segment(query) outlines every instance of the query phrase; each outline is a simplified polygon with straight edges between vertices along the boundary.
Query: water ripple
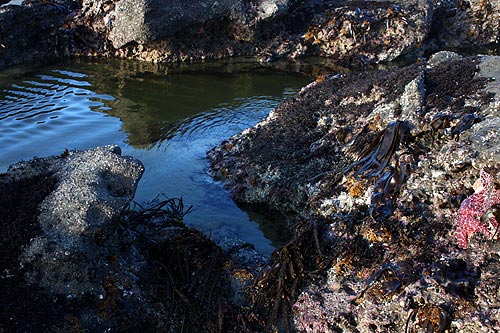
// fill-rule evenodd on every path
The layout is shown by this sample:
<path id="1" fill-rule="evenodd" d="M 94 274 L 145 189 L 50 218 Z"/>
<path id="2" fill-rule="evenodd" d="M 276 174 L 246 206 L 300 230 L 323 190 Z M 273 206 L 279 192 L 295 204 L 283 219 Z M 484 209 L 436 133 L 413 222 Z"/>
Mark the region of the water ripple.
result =
<path id="1" fill-rule="evenodd" d="M 124 63 L 98 64 L 69 64 L 61 68 L 44 68 L 10 76 L 8 72 L 0 72 L 0 173 L 11 164 L 37 156 L 58 155 L 66 149 L 84 149 L 100 145 L 117 144 L 121 146 L 124 155 L 131 155 L 143 161 L 146 170 L 137 189 L 135 200 L 143 202 L 163 192 L 172 197 L 182 197 L 196 209 L 186 217 L 186 223 L 197 227 L 211 235 L 235 236 L 252 243 L 264 253 L 268 254 L 274 249 L 253 218 L 237 207 L 221 184 L 214 182 L 207 174 L 206 152 L 224 140 L 257 123 L 286 96 L 305 83 L 304 78 L 274 74 L 252 73 L 231 74 L 191 73 L 172 75 L 156 75 L 128 70 Z"/>
<path id="2" fill-rule="evenodd" d="M 16 162 L 16 158 L 23 159 L 37 154 L 44 155 L 49 155 L 66 148 L 86 148 L 92 145 L 107 144 L 102 138 L 110 141 L 109 128 L 119 128 L 120 124 L 118 119 L 110 118 L 103 120 L 107 116 L 93 109 L 105 108 L 105 102 L 115 98 L 105 94 L 99 94 L 93 91 L 91 83 L 86 81 L 86 74 L 62 70 L 53 70 L 50 75 L 42 74 L 15 80 L 5 87 L 0 84 L 0 147 L 2 151 L 0 158 L 0 167 L 5 167 L 7 163 Z M 103 132 L 99 128 L 99 122 L 107 131 Z"/>

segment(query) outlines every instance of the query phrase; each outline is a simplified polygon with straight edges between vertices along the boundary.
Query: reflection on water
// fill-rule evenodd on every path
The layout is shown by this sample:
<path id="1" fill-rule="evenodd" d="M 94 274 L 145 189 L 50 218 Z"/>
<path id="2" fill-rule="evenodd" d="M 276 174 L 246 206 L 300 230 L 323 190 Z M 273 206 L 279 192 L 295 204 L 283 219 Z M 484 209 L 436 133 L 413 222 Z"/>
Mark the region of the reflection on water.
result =
<path id="1" fill-rule="evenodd" d="M 292 94 L 309 80 L 305 76 L 263 68 L 252 62 L 232 64 L 209 64 L 167 68 L 142 63 L 109 61 L 98 63 L 80 61 L 66 63 L 56 66 L 31 69 L 17 68 L 0 72 L 0 172 L 4 172 L 10 164 L 37 156 L 59 154 L 66 149 L 84 149 L 98 145 L 117 144 L 121 146 L 124 154 L 136 157 L 144 163 L 146 170 L 136 193 L 136 200 L 142 202 L 152 199 L 160 192 L 172 197 L 182 196 L 186 204 L 194 206 L 194 211 L 186 216 L 186 223 L 193 225 L 215 238 L 225 236 L 236 236 L 254 245 L 268 255 L 273 249 L 269 238 L 278 243 L 283 239 L 273 236 L 272 228 L 261 228 L 257 222 L 270 224 L 268 220 L 255 212 L 239 210 L 220 183 L 212 181 L 207 172 L 206 151 L 231 136 L 258 122 L 285 97 Z"/>

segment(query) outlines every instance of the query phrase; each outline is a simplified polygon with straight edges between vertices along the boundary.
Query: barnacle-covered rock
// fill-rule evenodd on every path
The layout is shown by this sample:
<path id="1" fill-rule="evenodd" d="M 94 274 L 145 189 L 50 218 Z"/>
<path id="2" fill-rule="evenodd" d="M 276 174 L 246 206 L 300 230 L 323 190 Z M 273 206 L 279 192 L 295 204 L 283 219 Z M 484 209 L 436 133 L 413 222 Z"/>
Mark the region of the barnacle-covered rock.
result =
<path id="1" fill-rule="evenodd" d="M 464 229 L 466 198 L 474 192 L 473 185 L 483 169 L 492 177 L 482 193 L 496 196 L 500 170 L 496 155 L 498 136 L 481 134 L 491 130 L 498 119 L 496 79 L 500 64 L 500 58 L 487 56 L 465 57 L 447 52 L 433 56 L 429 62 L 392 70 L 327 77 L 324 81 L 311 83 L 294 97 L 285 101 L 261 123 L 232 138 L 209 153 L 213 172 L 222 178 L 238 201 L 266 204 L 311 227 L 308 261 L 303 261 L 298 253 L 292 267 L 300 267 L 301 275 L 284 272 L 301 291 L 282 289 L 289 306 L 282 306 L 282 316 L 292 315 L 295 326 L 300 332 L 494 332 L 498 325 L 498 283 L 491 281 L 497 270 L 492 263 L 498 263 L 498 241 Z M 486 234 L 490 236 L 497 232 L 495 223 L 490 223 L 499 213 L 498 205 L 493 201 L 470 216 L 491 227 Z M 286 247 L 303 246 L 305 237 L 302 231 L 299 238 Z M 465 238 L 455 239 L 457 223 Z M 464 251 L 465 239 L 472 245 Z"/>
<path id="2" fill-rule="evenodd" d="M 131 203 L 138 182 L 144 170 L 141 162 L 129 156 L 122 156 L 119 146 L 106 146 L 82 151 L 64 151 L 61 155 L 20 162 L 10 167 L 7 173 L 0 174 L 1 206 L 0 225 L 2 229 L 0 248 L 3 255 L 0 261 L 0 296 L 3 301 L 0 313 L 0 331 L 35 331 L 42 330 L 59 332 L 116 330 L 121 331 L 135 331 L 139 330 L 172 332 L 187 331 L 229 331 L 242 332 L 243 318 L 240 313 L 248 302 L 245 291 L 264 264 L 264 258 L 250 246 L 238 240 L 226 238 L 219 246 L 198 231 L 185 226 L 181 219 L 191 210 L 184 207 L 182 199 L 157 199 L 137 210 Z"/>
<path id="3" fill-rule="evenodd" d="M 39 214 L 37 220 L 42 230 L 42 234 L 32 240 L 23 252 L 21 264 L 26 267 L 25 275 L 26 279 L 55 293 L 72 294 L 80 294 L 84 292 L 102 292 L 95 287 L 90 276 L 99 242 L 116 227 L 112 222 L 133 197 L 136 187 L 144 169 L 142 163 L 130 157 L 122 157 L 120 148 L 116 146 L 108 146 L 80 152 L 71 152 L 60 156 L 19 163 L 10 167 L 3 181 L 18 181 L 25 178 L 44 175 L 50 175 L 56 179 L 57 184 L 55 188 L 39 205 Z"/>
<path id="4" fill-rule="evenodd" d="M 393 3 L 372 1 L 360 2 L 348 2 L 341 6 L 325 9 L 323 13 L 315 16 L 304 36 L 305 41 L 320 49 L 320 55 L 342 60 L 350 59 L 360 63 L 375 63 L 393 60 L 397 57 L 407 54 L 416 54 L 430 28 L 430 23 L 432 19 L 432 4 L 428 1 L 417 0 Z"/>

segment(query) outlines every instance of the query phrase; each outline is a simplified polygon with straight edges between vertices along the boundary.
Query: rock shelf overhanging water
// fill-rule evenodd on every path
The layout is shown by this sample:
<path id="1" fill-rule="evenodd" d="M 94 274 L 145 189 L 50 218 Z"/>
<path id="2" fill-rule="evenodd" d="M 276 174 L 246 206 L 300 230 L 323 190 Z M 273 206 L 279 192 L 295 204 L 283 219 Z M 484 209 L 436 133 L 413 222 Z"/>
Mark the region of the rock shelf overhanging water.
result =
<path id="1" fill-rule="evenodd" d="M 187 1 L 170 0 L 72 1 L 67 0 L 49 1 L 29 0 L 20 5 L 7 5 L 0 7 L 0 68 L 29 61 L 54 59 L 77 55 L 101 57 L 115 57 L 150 61 L 156 63 L 216 59 L 238 56 L 254 56 L 265 62 L 283 58 L 299 58 L 305 56 L 320 56 L 334 59 L 337 64 L 365 64 L 391 61 L 405 56 L 416 57 L 438 50 L 450 48 L 473 48 L 498 42 L 500 3 L 496 1 L 454 1 L 422 0 L 400 1 L 259 0 Z"/>

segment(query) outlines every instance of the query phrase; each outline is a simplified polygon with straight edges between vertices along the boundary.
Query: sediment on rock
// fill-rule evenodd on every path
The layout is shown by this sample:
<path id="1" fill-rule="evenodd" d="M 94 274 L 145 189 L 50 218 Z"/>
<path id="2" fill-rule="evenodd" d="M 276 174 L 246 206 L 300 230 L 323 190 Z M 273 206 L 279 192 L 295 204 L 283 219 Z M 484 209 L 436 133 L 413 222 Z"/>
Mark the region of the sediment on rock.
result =
<path id="1" fill-rule="evenodd" d="M 469 244 L 463 242 L 463 225 L 458 227 L 457 220 L 485 223 L 496 216 L 496 190 L 483 193 L 476 180 L 485 173 L 493 178 L 490 188 L 496 188 L 500 182 L 500 167 L 498 155 L 498 137 L 491 132 L 498 119 L 497 73 L 500 66 L 500 58 L 484 56 L 463 58 L 449 51 L 433 55 L 430 60 L 407 67 L 385 71 L 327 76 L 308 85 L 294 97 L 285 101 L 262 122 L 225 142 L 209 153 L 214 175 L 224 181 L 237 201 L 266 204 L 292 217 L 291 222 L 299 221 L 296 239 L 271 257 L 273 265 L 262 282 L 262 293 L 275 293 L 282 301 L 280 307 L 269 313 L 271 318 L 286 319 L 279 324 L 303 332 L 417 332 L 422 329 L 437 332 L 497 332 L 499 327 L 498 284 L 490 279 L 498 274 L 499 252 L 498 235 L 481 227 L 468 226 L 469 230 L 479 230 L 483 233 L 466 234 Z M 474 182 L 475 198 L 490 195 L 480 212 L 467 212 L 473 218 L 459 216 L 460 205 L 472 192 Z"/>

